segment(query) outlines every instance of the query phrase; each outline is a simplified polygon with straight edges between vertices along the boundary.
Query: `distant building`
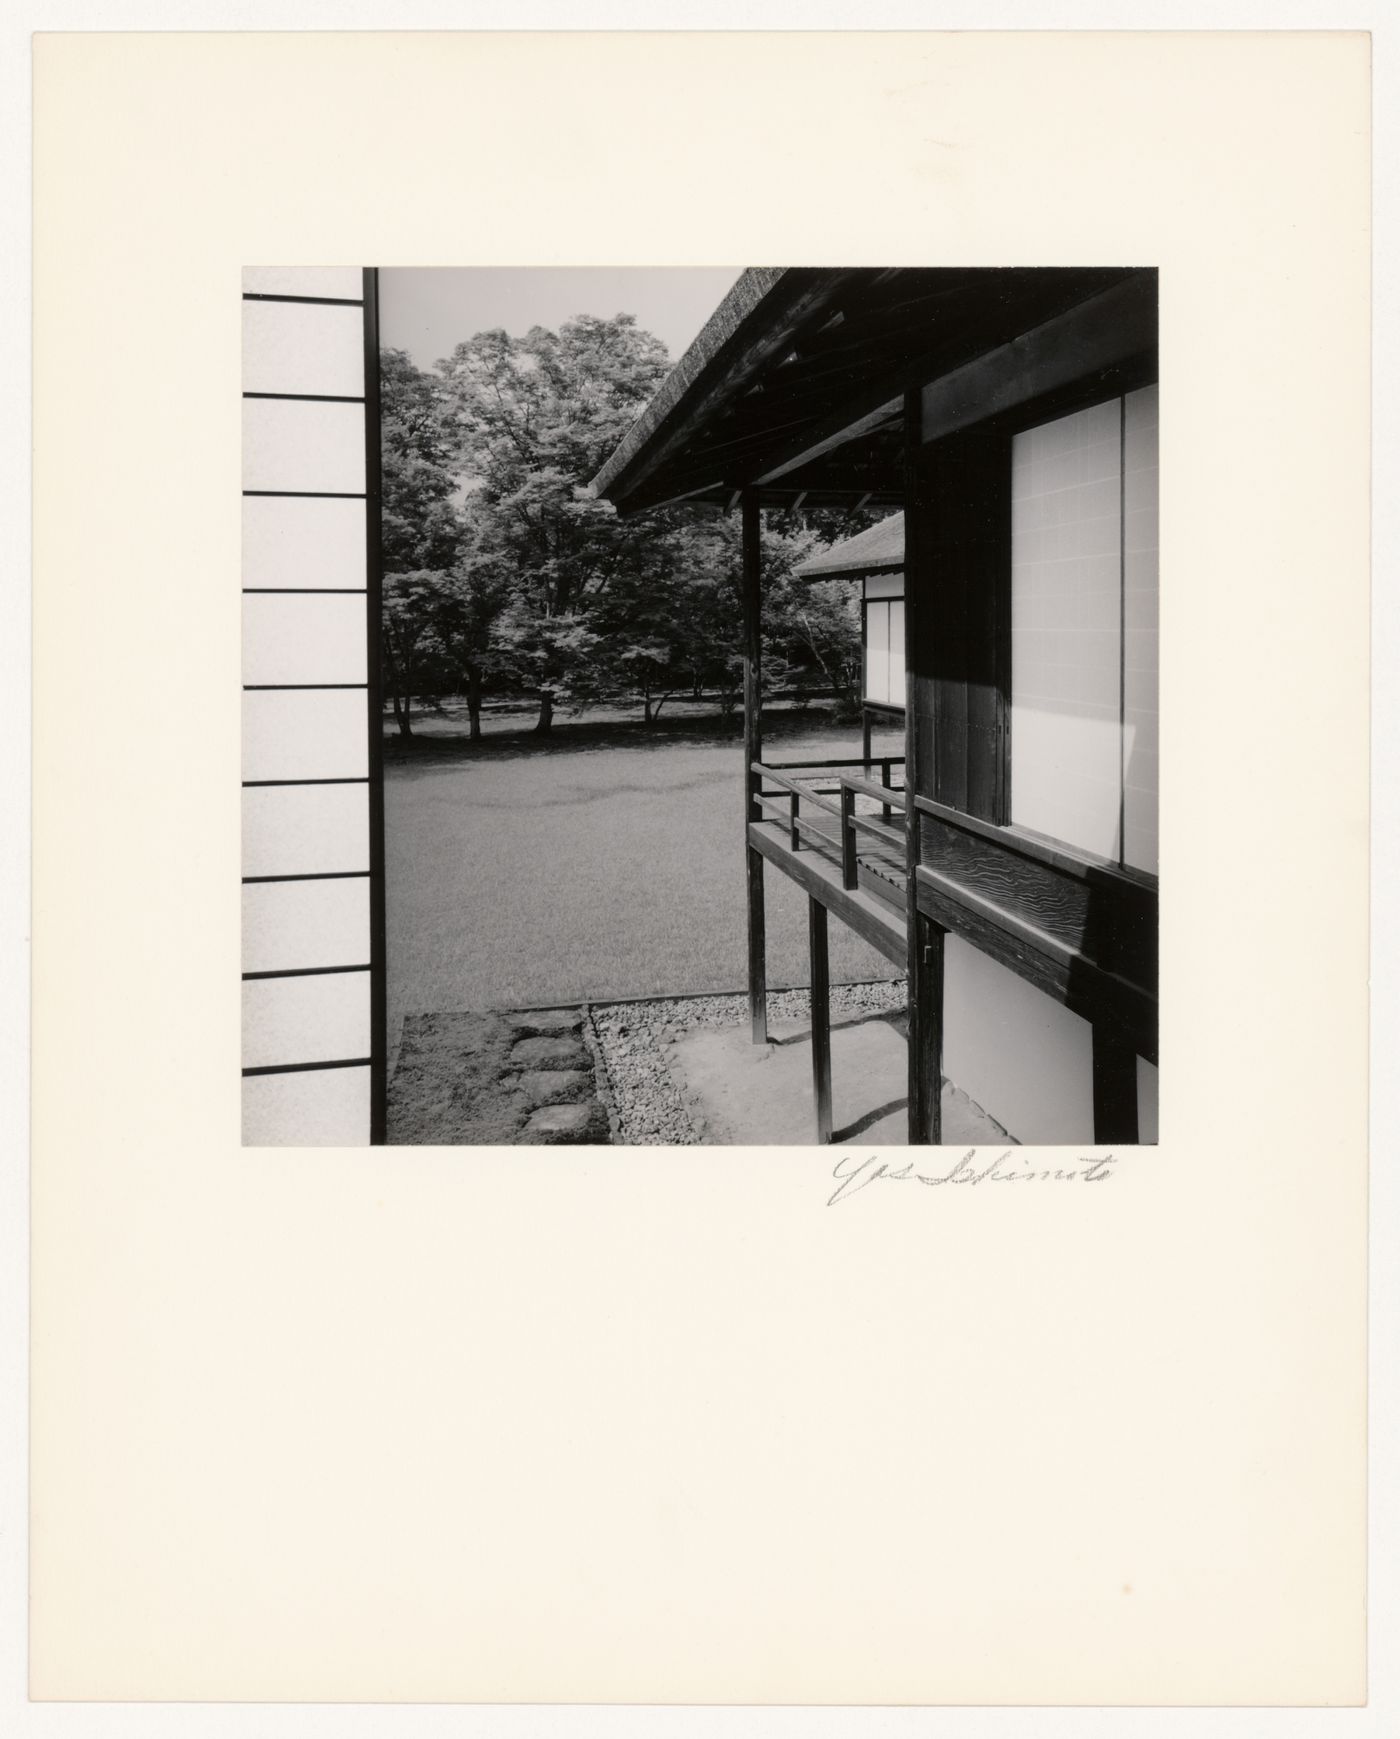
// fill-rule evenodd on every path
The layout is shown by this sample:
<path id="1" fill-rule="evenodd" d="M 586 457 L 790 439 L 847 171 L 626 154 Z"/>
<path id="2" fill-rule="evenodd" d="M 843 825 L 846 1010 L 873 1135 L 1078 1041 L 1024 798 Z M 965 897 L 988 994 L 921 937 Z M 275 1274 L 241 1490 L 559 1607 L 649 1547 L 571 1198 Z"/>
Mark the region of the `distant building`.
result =
<path id="1" fill-rule="evenodd" d="M 795 566 L 793 575 L 808 582 L 860 579 L 862 586 L 861 631 L 861 702 L 864 758 L 869 763 L 872 728 L 903 727 L 905 712 L 904 613 L 904 514 L 896 512 L 864 531 Z"/>

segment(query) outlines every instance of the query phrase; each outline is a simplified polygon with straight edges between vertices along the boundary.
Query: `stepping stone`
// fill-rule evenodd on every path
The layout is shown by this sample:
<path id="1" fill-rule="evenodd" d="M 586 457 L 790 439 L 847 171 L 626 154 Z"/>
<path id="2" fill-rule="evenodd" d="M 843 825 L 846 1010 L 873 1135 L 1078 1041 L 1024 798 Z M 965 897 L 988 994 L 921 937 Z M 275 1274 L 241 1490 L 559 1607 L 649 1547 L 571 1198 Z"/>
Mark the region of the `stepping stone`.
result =
<path id="1" fill-rule="evenodd" d="M 593 1085 L 591 1073 L 583 1070 L 569 1069 L 533 1070 L 521 1075 L 516 1083 L 533 1105 L 538 1106 L 578 1101 L 591 1094 Z"/>
<path id="2" fill-rule="evenodd" d="M 506 1016 L 512 1026 L 523 1034 L 535 1036 L 558 1036 L 576 1033 L 581 1029 L 583 1016 L 581 1008 L 560 1010 L 530 1011 L 512 1012 Z"/>
<path id="3" fill-rule="evenodd" d="M 580 1040 L 570 1037 L 535 1036 L 523 1039 L 516 1043 L 510 1052 L 510 1067 L 522 1070 L 563 1070 L 589 1068 L 592 1062 L 587 1049 Z"/>
<path id="4" fill-rule="evenodd" d="M 600 1104 L 595 1100 L 583 1103 L 554 1105 L 535 1110 L 517 1139 L 520 1144 L 608 1144 L 610 1134 L 606 1116 Z"/>

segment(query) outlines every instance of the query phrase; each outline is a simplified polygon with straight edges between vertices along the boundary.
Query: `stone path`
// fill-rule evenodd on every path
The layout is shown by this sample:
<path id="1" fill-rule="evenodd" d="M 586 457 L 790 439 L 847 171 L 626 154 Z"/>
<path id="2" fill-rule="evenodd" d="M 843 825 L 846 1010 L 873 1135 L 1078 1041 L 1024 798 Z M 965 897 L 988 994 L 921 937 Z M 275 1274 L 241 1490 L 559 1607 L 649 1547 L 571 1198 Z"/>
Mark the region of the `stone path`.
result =
<path id="1" fill-rule="evenodd" d="M 388 1138 L 391 1143 L 445 1145 L 467 1144 L 610 1145 L 614 1132 L 599 1088 L 600 1072 L 583 1010 L 465 1013 L 406 1016 L 397 1062 L 388 1090 Z"/>
<path id="2" fill-rule="evenodd" d="M 807 991 L 769 993 L 770 1044 L 755 1047 L 749 1042 L 745 997 L 735 995 L 662 999 L 555 1010 L 408 1016 L 388 1092 L 388 1139 L 399 1144 L 589 1145 L 808 1144 L 814 1139 Z M 883 982 L 832 987 L 835 1141 L 867 1145 L 904 1144 L 906 1049 L 901 983 Z M 1005 1130 L 951 1083 L 944 1082 L 944 1143 L 962 1145 L 1013 1144 Z"/>

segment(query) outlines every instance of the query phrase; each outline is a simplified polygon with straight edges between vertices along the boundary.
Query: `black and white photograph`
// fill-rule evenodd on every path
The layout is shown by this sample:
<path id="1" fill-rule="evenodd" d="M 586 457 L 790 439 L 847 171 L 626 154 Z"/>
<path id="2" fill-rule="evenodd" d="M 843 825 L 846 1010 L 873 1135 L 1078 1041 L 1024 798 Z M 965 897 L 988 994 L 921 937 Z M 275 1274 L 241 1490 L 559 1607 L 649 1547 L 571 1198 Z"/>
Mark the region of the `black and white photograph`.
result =
<path id="1" fill-rule="evenodd" d="M 244 272 L 244 1140 L 249 1143 L 1051 1146 L 1155 1143 L 1157 1110 L 1158 692 L 1158 278 L 1153 268 L 317 269 L 290 265 Z"/>
<path id="2" fill-rule="evenodd" d="M 749 8 L 714 28 L 641 14 L 458 27 L 460 1 L 219 7 L 217 29 L 125 0 L 84 29 L 52 21 L 21 46 L 34 114 L 2 105 L 34 240 L 7 340 L 34 380 L 9 523 L 34 552 L 29 691 L 0 682 L 33 775 L 7 812 L 28 816 L 22 964 L 31 1165 L 0 1168 L 0 1300 L 10 1384 L 0 1698 L 16 1733 L 515 1735 L 867 1734 L 1392 1736 L 1397 1552 L 1375 1442 L 1394 1403 L 1395 1177 L 1369 1092 L 1395 1075 L 1371 1006 L 1387 915 L 1384 829 L 1400 788 L 1370 744 L 1370 706 L 1400 703 L 1371 610 L 1398 612 L 1374 524 L 1395 516 L 1384 440 L 1373 449 L 1372 184 L 1372 44 L 1364 28 L 1280 27 L 1240 1 L 1113 28 L 1117 6 L 799 23 Z"/>

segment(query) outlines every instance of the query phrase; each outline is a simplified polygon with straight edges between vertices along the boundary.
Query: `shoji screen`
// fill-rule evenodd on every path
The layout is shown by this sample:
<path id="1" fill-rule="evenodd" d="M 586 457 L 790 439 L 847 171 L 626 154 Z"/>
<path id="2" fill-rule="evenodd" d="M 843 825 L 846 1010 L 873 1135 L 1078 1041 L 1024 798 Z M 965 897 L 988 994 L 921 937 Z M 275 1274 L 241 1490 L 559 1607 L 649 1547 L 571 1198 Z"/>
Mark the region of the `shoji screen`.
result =
<path id="1" fill-rule="evenodd" d="M 1158 388 L 1153 386 L 1128 394 L 1124 402 L 1123 514 L 1124 518 L 1124 856 L 1127 864 L 1155 873 L 1158 869 L 1158 669 L 1159 661 L 1158 446 Z"/>
<path id="2" fill-rule="evenodd" d="M 1013 444 L 1012 543 L 1012 742 L 1011 821 L 1116 862 L 1121 852 L 1121 405 L 1116 399 L 1015 436 Z"/>
<path id="3" fill-rule="evenodd" d="M 904 577 L 902 573 L 868 576 L 863 581 L 866 644 L 864 693 L 866 700 L 903 707 L 905 700 L 904 637 Z"/>
<path id="4" fill-rule="evenodd" d="M 245 271 L 243 290 L 243 1138 L 246 1145 L 361 1144 L 383 1139 L 384 1058 L 382 873 L 378 677 L 379 543 L 378 358 L 375 273 L 351 268 L 261 268 Z"/>
<path id="5" fill-rule="evenodd" d="M 1151 386 L 1019 434 L 1013 441 L 1012 662 L 1012 821 L 1129 866 L 1157 872 L 1158 740 L 1158 388 Z"/>

